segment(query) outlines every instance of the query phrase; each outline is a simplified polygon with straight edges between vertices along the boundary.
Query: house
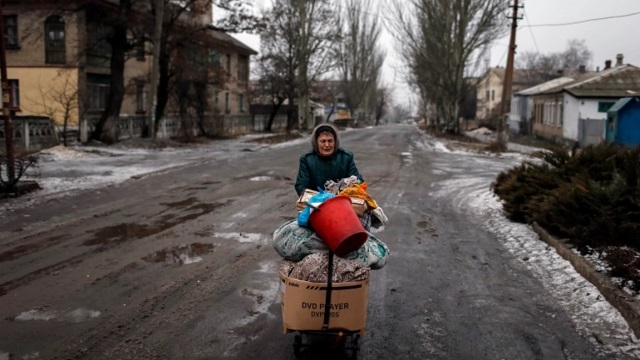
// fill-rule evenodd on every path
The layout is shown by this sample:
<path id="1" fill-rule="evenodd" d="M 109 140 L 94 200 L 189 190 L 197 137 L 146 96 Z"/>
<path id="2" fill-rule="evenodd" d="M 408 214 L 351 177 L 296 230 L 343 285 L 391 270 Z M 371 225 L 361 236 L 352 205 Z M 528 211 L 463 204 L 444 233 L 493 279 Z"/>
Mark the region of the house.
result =
<path id="1" fill-rule="evenodd" d="M 511 132 L 515 134 L 530 134 L 532 130 L 533 108 L 533 95 L 534 95 L 576 80 L 569 77 L 560 77 L 526 89 L 514 93 L 511 99 L 510 113 L 507 123 Z"/>
<path id="2" fill-rule="evenodd" d="M 109 25 L 104 22 L 105 14 L 112 13 L 118 10 L 114 0 L 47 2 L 37 0 L 4 0 L 3 17 L 5 23 L 7 72 L 11 89 L 11 111 L 17 115 L 50 116 L 60 126 L 66 117 L 69 124 L 76 125 L 97 118 L 105 108 L 110 85 L 110 70 L 111 47 L 103 35 L 110 31 Z M 248 115 L 249 108 L 247 99 L 249 71 L 249 58 L 257 52 L 227 34 L 212 27 L 213 11 L 210 5 L 201 7 L 202 11 L 186 10 L 192 12 L 177 18 L 182 26 L 198 24 L 203 30 L 197 44 L 192 47 L 203 51 L 210 62 L 209 66 L 221 66 L 226 72 L 225 81 L 211 86 L 208 101 L 227 116 Z M 150 79 L 152 45 L 143 39 L 151 37 L 153 19 L 150 12 L 151 0 L 147 3 L 138 2 L 135 10 L 140 17 L 141 22 L 130 26 L 129 40 L 137 45 L 128 52 L 124 70 L 124 96 L 120 116 L 145 116 Z M 183 69 L 187 71 L 194 67 L 187 64 L 202 60 L 187 55 Z M 179 104 L 169 103 L 165 114 L 177 114 Z M 176 2 L 169 2 L 170 6 L 181 6 Z M 205 6 L 209 0 L 202 0 Z"/>
<path id="3" fill-rule="evenodd" d="M 577 143 L 583 146 L 600 142 L 605 140 L 605 124 L 607 117 L 607 112 L 619 99 L 627 96 L 631 93 L 640 93 L 640 68 L 627 64 L 623 64 L 623 56 L 618 54 L 616 66 L 611 67 L 609 61 L 602 71 L 588 75 L 584 78 L 549 89 L 533 95 L 534 117 L 532 132 L 534 136 L 562 144 L 572 144 Z"/>
<path id="4" fill-rule="evenodd" d="M 607 112 L 606 140 L 609 142 L 629 147 L 635 147 L 640 145 L 640 97 L 626 97 L 618 100 Z"/>
<path id="5" fill-rule="evenodd" d="M 477 83 L 476 88 L 476 119 L 481 121 L 497 118 L 502 101 L 502 96 L 504 85 L 506 68 L 500 67 L 494 67 L 487 70 Z M 536 83 L 529 75 L 528 70 L 514 69 L 511 93 L 515 93 Z"/>

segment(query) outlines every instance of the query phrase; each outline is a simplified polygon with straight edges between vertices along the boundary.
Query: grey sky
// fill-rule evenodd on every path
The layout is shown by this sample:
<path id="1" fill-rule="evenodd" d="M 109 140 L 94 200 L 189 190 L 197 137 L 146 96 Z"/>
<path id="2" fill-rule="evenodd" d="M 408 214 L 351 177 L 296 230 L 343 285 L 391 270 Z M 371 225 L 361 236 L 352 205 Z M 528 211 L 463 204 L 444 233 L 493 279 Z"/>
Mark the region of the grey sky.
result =
<path id="1" fill-rule="evenodd" d="M 640 33 L 640 0 L 524 0 L 524 17 L 519 23 L 516 39 L 518 52 L 536 52 L 544 54 L 565 50 L 568 41 L 572 39 L 584 40 L 587 46 L 593 53 L 591 68 L 603 67 L 605 60 L 609 59 L 615 62 L 616 54 L 621 53 L 625 56 L 623 61 L 640 67 L 640 42 L 637 38 Z M 492 49 L 491 60 L 491 66 L 501 65 L 506 66 L 506 58 L 509 36 L 497 41 Z M 578 23 L 564 26 L 539 26 L 547 24 L 565 24 L 567 23 Z M 603 19 L 584 22 L 592 19 Z"/>
<path id="2" fill-rule="evenodd" d="M 618 53 L 624 54 L 624 62 L 640 67 L 640 42 L 637 38 L 640 34 L 640 0 L 519 0 L 519 4 L 524 4 L 523 18 L 519 22 L 518 30 L 516 38 L 517 52 L 534 52 L 545 54 L 563 51 L 566 47 L 568 41 L 572 39 L 584 40 L 586 45 L 593 53 L 592 63 L 588 64 L 591 71 L 603 66 L 606 59 L 614 62 Z M 415 98 L 405 83 L 402 71 L 404 67 L 399 58 L 394 55 L 396 50 L 392 45 L 392 39 L 383 28 L 383 43 L 387 44 L 387 59 L 383 70 L 386 85 L 395 89 L 395 99 L 399 103 L 415 106 Z M 496 40 L 491 50 L 489 66 L 506 66 L 507 52 L 509 38 L 508 33 L 504 38 Z M 254 35 L 239 34 L 234 36 L 259 52 L 259 38 Z M 260 9 L 271 1 L 265 0 L 253 0 L 255 7 Z M 511 14 L 511 9 L 505 7 L 505 17 Z M 394 2 L 403 0 L 377 0 L 381 2 Z"/>

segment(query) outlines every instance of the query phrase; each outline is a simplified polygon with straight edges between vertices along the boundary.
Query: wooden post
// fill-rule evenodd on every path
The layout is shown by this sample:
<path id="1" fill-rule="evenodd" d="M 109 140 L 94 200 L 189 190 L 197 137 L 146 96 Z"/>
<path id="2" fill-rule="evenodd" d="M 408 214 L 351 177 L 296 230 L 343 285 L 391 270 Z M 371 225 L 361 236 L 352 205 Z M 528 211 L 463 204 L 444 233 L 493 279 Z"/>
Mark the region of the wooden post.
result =
<path id="1" fill-rule="evenodd" d="M 518 16 L 518 8 L 519 10 L 518 0 L 514 0 L 512 21 L 511 28 L 510 41 L 508 51 L 507 65 L 505 71 L 505 77 L 503 87 L 497 134 L 497 141 L 499 146 L 504 146 L 506 149 L 506 138 L 505 134 L 507 129 L 506 121 L 509 116 L 513 76 L 514 58 L 516 46 L 515 42 Z"/>
<path id="2" fill-rule="evenodd" d="M 4 119 L 6 149 L 8 176 L 8 183 L 10 187 L 14 187 L 15 175 L 15 162 L 13 138 L 13 130 L 11 120 L 10 112 L 9 108 L 11 104 L 11 91 L 7 77 L 7 69 L 5 49 L 5 36 L 2 0 L 0 0 L 0 71 L 2 94 L 3 115 Z"/>

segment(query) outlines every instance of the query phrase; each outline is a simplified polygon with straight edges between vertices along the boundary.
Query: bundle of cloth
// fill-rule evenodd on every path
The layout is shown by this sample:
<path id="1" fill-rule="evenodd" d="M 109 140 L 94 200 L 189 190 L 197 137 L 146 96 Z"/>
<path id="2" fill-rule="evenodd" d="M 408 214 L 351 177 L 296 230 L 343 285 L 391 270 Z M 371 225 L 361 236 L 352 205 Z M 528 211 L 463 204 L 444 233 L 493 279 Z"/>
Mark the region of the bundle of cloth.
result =
<path id="1" fill-rule="evenodd" d="M 362 211 L 356 210 L 359 218 L 368 235 L 366 242 L 358 249 L 342 257 L 334 256 L 332 280 L 336 282 L 358 281 L 368 278 L 370 270 L 376 270 L 384 267 L 390 254 L 388 246 L 369 231 L 371 227 L 378 228 L 388 222 L 388 218 L 372 197 L 366 191 L 366 183 L 360 183 L 356 177 L 342 179 L 337 183 L 332 181 L 326 182 L 324 193 L 317 193 L 309 198 L 311 205 L 315 199 L 325 199 L 330 196 L 344 195 L 357 199 L 364 199 L 367 208 Z M 329 248 L 305 222 L 313 208 L 307 205 L 299 214 L 297 218 L 292 219 L 279 226 L 273 234 L 274 248 L 283 259 L 280 265 L 280 271 L 287 276 L 301 280 L 313 282 L 326 282 L 329 257 Z"/>

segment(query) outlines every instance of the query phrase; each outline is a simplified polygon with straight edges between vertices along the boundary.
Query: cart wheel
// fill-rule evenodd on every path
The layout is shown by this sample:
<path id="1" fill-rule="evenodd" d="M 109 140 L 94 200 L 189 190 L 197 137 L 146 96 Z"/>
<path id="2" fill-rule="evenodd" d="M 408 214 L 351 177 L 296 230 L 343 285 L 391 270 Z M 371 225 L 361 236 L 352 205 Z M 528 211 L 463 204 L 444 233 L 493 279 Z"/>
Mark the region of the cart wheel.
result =
<path id="1" fill-rule="evenodd" d="M 359 349 L 359 339 L 360 335 L 358 334 L 354 334 L 353 337 L 351 347 L 352 345 L 351 352 L 351 358 L 352 360 L 356 360 Z"/>
<path id="2" fill-rule="evenodd" d="M 294 345 L 293 343 L 294 353 L 295 357 L 298 358 L 301 356 L 302 338 L 301 335 L 296 335 L 294 339 Z"/>

